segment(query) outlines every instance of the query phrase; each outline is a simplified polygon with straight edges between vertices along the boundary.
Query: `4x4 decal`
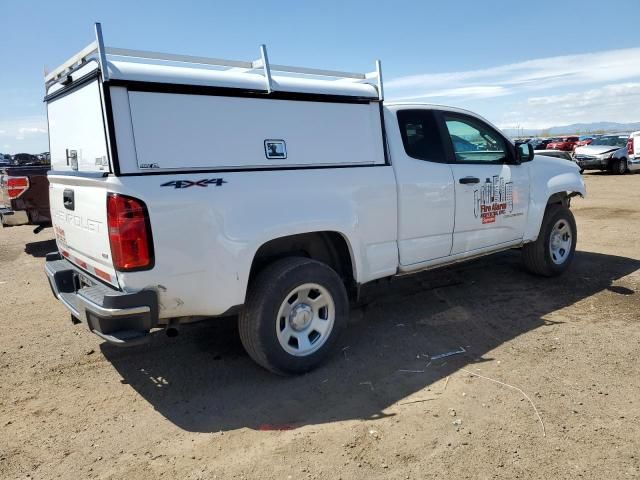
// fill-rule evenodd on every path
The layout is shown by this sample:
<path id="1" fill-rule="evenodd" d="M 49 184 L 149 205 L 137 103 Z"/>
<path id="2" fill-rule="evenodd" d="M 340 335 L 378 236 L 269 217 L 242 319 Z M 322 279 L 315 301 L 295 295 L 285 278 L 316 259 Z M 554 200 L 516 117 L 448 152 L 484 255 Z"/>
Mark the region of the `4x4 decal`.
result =
<path id="1" fill-rule="evenodd" d="M 184 180 L 179 180 L 167 182 L 161 185 L 163 187 L 168 187 L 172 186 L 177 189 L 181 189 L 188 188 L 193 186 L 204 187 L 208 187 L 209 185 L 220 186 L 227 182 L 222 178 L 214 178 L 210 179 L 203 179 L 198 181 Z"/>

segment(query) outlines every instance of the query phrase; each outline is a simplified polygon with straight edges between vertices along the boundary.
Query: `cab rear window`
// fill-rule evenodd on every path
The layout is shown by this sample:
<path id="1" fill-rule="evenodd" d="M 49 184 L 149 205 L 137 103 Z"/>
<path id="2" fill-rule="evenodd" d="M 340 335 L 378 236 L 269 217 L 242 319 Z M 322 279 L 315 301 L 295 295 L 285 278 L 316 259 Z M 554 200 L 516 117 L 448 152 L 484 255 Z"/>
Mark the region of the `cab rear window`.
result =
<path id="1" fill-rule="evenodd" d="M 446 160 L 441 136 L 438 127 L 437 120 L 433 111 L 427 110 L 402 110 L 397 113 L 400 130 L 405 151 L 408 156 L 422 160 L 437 162 L 445 162 Z"/>

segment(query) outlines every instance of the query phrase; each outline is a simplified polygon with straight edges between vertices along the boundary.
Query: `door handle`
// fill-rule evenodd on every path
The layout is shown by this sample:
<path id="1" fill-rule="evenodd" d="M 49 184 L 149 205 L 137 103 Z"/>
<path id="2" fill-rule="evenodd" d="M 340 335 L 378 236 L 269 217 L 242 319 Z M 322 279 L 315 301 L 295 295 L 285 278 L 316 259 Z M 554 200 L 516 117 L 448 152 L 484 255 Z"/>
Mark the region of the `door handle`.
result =
<path id="1" fill-rule="evenodd" d="M 70 189 L 65 189 L 63 192 L 63 206 L 68 210 L 72 210 L 72 212 L 75 208 L 74 195 L 74 191 Z"/>
<path id="2" fill-rule="evenodd" d="M 480 179 L 476 177 L 468 176 L 466 177 L 460 178 L 459 181 L 460 184 L 475 184 L 480 182 Z"/>

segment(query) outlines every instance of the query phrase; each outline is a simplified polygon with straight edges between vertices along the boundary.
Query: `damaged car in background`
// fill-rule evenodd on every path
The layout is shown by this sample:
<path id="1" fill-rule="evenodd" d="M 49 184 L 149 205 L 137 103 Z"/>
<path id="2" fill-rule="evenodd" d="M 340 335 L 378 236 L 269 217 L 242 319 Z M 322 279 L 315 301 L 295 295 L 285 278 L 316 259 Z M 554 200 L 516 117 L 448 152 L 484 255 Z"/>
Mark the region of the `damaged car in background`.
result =
<path id="1" fill-rule="evenodd" d="M 624 174 L 628 171 L 634 171 L 640 168 L 640 164 L 629 162 L 629 155 L 627 145 L 630 135 L 626 133 L 621 133 L 617 134 L 604 135 L 597 138 L 589 145 L 582 146 L 575 149 L 574 156 L 576 162 L 582 171 L 587 170 L 595 170 L 608 171 L 611 173 L 620 175 Z"/>

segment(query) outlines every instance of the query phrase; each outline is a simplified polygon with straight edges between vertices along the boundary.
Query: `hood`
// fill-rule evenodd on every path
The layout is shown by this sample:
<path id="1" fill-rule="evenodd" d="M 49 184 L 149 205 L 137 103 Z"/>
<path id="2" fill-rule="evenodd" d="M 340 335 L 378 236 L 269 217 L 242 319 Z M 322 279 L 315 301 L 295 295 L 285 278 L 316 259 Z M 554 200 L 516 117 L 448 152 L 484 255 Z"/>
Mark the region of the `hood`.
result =
<path id="1" fill-rule="evenodd" d="M 563 158 L 548 156 L 541 151 L 540 154 L 536 152 L 532 161 L 536 164 L 546 165 L 550 167 L 562 169 L 563 171 L 567 171 L 580 170 L 574 162 Z"/>
<path id="2" fill-rule="evenodd" d="M 591 144 L 591 145 L 580 146 L 575 149 L 575 155 L 580 154 L 594 156 L 612 152 L 622 149 L 627 147 L 621 147 L 602 145 L 595 145 Z"/>

